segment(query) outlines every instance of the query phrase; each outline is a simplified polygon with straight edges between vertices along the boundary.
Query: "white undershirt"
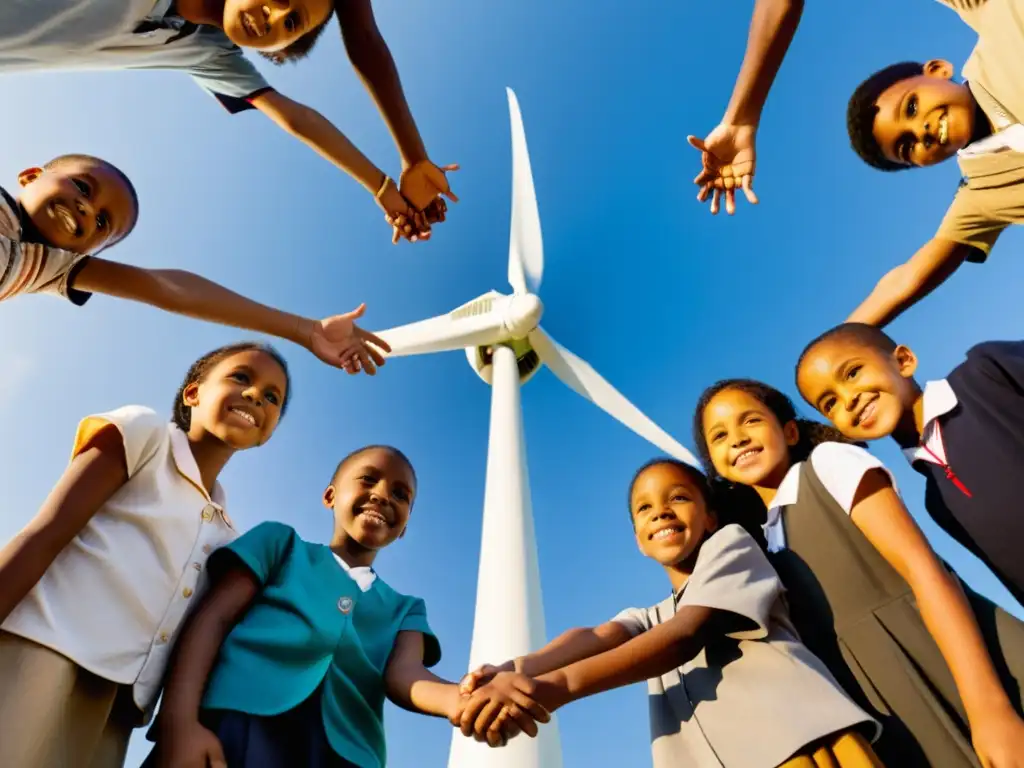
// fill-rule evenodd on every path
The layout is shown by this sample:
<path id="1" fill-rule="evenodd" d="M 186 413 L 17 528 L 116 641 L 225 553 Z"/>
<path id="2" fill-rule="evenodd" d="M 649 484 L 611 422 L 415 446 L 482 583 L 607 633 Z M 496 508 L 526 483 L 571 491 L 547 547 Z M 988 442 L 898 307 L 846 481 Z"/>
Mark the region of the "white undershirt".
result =
<path id="1" fill-rule="evenodd" d="M 354 567 L 350 566 L 337 554 L 332 552 L 336 561 L 348 574 L 356 583 L 362 592 L 367 592 L 378 577 L 371 567 L 365 566 Z"/>
<path id="2" fill-rule="evenodd" d="M 860 446 L 826 441 L 814 448 L 809 458 L 815 473 L 826 490 L 846 513 L 850 514 L 855 496 L 866 473 L 874 469 L 882 469 L 888 474 L 894 489 L 898 490 L 894 476 L 881 461 Z M 768 507 L 767 520 L 763 527 L 769 552 L 777 552 L 787 547 L 782 517 L 785 507 L 798 501 L 801 463 L 793 465 L 787 473 Z"/>
<path id="3" fill-rule="evenodd" d="M 953 410 L 958 404 L 957 398 L 947 380 L 927 382 L 923 395 L 922 407 L 924 427 L 919 445 L 903 450 L 904 457 L 911 463 L 921 460 L 940 465 L 948 463 L 947 460 L 938 419 Z"/>

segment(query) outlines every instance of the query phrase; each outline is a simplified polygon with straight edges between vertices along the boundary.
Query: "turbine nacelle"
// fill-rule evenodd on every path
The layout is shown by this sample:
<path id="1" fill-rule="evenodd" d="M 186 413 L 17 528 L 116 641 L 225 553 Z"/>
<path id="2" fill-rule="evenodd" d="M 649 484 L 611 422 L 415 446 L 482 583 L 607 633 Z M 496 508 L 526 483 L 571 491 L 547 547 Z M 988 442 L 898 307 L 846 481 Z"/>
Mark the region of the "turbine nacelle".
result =
<path id="1" fill-rule="evenodd" d="M 501 317 L 504 335 L 493 343 L 465 348 L 467 359 L 473 369 L 488 385 L 492 384 L 492 364 L 494 347 L 498 345 L 509 347 L 515 353 L 521 384 L 526 383 L 540 368 L 542 363 L 527 336 L 538 327 L 543 311 L 543 304 L 537 296 L 529 293 L 504 296 L 493 291 L 480 299 L 489 299 L 492 311 Z"/>

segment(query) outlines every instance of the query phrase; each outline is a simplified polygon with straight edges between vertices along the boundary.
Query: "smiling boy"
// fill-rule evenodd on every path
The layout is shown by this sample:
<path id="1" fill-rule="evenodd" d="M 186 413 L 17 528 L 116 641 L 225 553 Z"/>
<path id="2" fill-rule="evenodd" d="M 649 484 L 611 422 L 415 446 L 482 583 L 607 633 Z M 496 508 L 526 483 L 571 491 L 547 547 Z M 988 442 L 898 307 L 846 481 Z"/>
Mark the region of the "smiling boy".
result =
<path id="1" fill-rule="evenodd" d="M 953 82 L 954 68 L 948 61 L 936 59 L 923 63 L 905 62 L 889 66 L 866 79 L 855 91 L 848 104 L 847 121 L 852 147 L 865 162 L 878 170 L 892 171 L 929 166 L 956 157 L 964 179 L 934 238 L 903 264 L 886 274 L 848 320 L 883 326 L 942 284 L 965 261 L 984 263 L 1002 231 L 1011 224 L 1024 222 L 1024 79 L 1019 75 L 1024 65 L 1024 0 L 951 1 L 947 2 L 978 35 L 978 42 L 963 69 L 964 83 Z"/>
<path id="2" fill-rule="evenodd" d="M 824 333 L 807 346 L 797 365 L 797 384 L 802 396 L 852 440 L 875 440 L 892 436 L 916 471 L 926 477 L 926 508 L 930 516 L 949 534 L 987 564 L 1018 601 L 1024 604 L 1024 559 L 1019 555 L 1024 541 L 1024 516 L 1020 512 L 1020 479 L 1024 474 L 1024 342 L 987 341 L 970 349 L 964 361 L 943 380 L 929 382 L 922 388 L 914 378 L 918 362 L 912 350 L 895 342 L 881 330 L 865 324 L 845 323 Z"/>

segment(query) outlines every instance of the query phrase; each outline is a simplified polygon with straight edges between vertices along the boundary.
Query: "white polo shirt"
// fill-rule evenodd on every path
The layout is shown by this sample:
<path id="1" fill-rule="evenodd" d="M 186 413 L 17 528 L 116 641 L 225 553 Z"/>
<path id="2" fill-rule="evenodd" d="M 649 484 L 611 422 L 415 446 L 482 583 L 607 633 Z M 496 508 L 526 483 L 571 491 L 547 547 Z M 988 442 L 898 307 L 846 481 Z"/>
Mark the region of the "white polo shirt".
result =
<path id="1" fill-rule="evenodd" d="M 111 423 L 122 435 L 129 478 L 54 561 L 40 581 L 4 622 L 1 629 L 59 652 L 83 668 L 107 680 L 133 686 L 133 699 L 149 719 L 156 702 L 170 653 L 188 611 L 206 587 L 206 563 L 210 553 L 238 536 L 224 509 L 225 497 L 218 483 L 211 497 L 205 490 L 185 433 L 149 408 L 130 406 L 84 419 L 78 427 L 73 458 L 99 429 Z"/>

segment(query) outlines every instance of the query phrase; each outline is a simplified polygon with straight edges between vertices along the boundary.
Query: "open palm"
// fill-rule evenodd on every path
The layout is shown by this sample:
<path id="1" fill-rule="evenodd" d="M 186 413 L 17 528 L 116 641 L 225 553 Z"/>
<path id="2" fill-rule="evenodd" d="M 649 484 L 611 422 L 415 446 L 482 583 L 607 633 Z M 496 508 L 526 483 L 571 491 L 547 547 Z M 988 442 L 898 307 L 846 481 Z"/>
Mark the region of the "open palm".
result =
<path id="1" fill-rule="evenodd" d="M 735 189 L 742 189 L 749 203 L 757 205 L 758 199 L 752 188 L 756 162 L 756 126 L 736 125 L 722 123 L 702 140 L 694 136 L 687 137 L 690 145 L 701 152 L 702 169 L 693 182 L 701 187 L 697 197 L 703 203 L 711 195 L 711 213 L 717 214 L 724 196 L 727 214 L 735 214 Z"/>
<path id="2" fill-rule="evenodd" d="M 375 375 L 377 368 L 385 364 L 384 352 L 390 352 L 390 347 L 383 339 L 357 326 L 354 321 L 365 313 L 366 305 L 362 304 L 356 309 L 347 313 L 327 318 L 314 323 L 309 340 L 309 350 L 324 362 L 335 367 L 342 368 L 352 375 L 364 371 L 369 375 Z"/>

